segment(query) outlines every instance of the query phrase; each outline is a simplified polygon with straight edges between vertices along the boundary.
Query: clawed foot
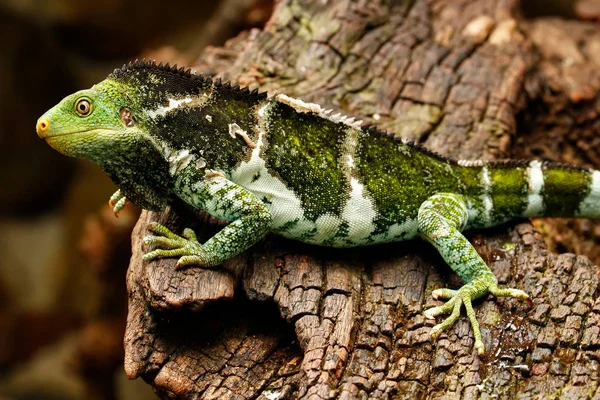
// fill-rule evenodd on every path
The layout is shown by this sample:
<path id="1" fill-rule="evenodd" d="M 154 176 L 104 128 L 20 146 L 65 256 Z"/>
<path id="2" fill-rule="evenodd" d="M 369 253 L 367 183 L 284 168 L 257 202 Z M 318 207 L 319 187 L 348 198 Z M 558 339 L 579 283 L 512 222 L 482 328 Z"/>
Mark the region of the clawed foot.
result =
<path id="1" fill-rule="evenodd" d="M 487 293 L 490 293 L 497 297 L 513 297 L 521 300 L 528 299 L 528 295 L 524 292 L 518 289 L 506 288 L 508 289 L 499 289 L 496 284 L 495 278 L 486 277 L 481 279 L 477 279 L 465 285 L 458 290 L 444 289 L 438 289 L 433 291 L 432 296 L 436 299 L 441 299 L 448 300 L 443 305 L 431 308 L 425 311 L 424 314 L 427 318 L 432 319 L 442 314 L 446 314 L 451 312 L 451 315 L 439 324 L 434 326 L 431 331 L 431 335 L 435 340 L 444 331 L 453 326 L 460 316 L 461 305 L 464 305 L 472 327 L 474 332 L 475 342 L 474 346 L 480 356 L 485 350 L 482 340 L 478 322 L 475 315 L 472 305 L 473 300 Z"/>
<path id="2" fill-rule="evenodd" d="M 120 189 L 119 189 L 110 197 L 109 204 L 110 207 L 113 208 L 113 211 L 116 217 L 118 217 L 121 210 L 124 209 L 128 202 L 125 196 L 122 194 Z"/>
<path id="3" fill-rule="evenodd" d="M 175 234 L 164 226 L 155 222 L 151 222 L 148 227 L 149 231 L 157 235 L 149 235 L 144 238 L 144 245 L 155 245 L 159 248 L 146 253 L 143 257 L 143 261 L 150 261 L 156 258 L 176 257 L 181 256 L 178 261 L 177 268 L 181 268 L 190 265 L 204 265 L 203 258 L 200 256 L 204 254 L 201 244 L 198 241 L 196 235 L 192 229 L 186 228 L 183 233 L 183 237 Z"/>

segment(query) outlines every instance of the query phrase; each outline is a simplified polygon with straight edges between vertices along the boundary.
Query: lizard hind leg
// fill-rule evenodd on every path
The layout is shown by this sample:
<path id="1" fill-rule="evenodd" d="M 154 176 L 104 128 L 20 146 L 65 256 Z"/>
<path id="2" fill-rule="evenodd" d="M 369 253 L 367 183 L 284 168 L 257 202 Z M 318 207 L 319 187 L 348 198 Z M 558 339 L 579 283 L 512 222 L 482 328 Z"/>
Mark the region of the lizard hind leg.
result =
<path id="1" fill-rule="evenodd" d="M 431 335 L 435 339 L 444 331 L 453 326 L 460 316 L 460 308 L 464 306 L 474 332 L 475 342 L 474 346 L 480 355 L 485 351 L 478 322 L 472 305 L 472 301 L 490 292 L 498 297 L 514 297 L 520 299 L 528 298 L 526 293 L 518 289 L 501 289 L 497 287 L 497 279 L 467 239 L 460 232 L 467 225 L 468 215 L 465 200 L 461 195 L 443 193 L 432 196 L 421 205 L 418 215 L 418 225 L 421 236 L 433 245 L 448 264 L 466 283 L 458 290 L 445 289 L 437 289 L 432 293 L 433 297 L 447 300 L 443 305 L 427 309 L 424 314 L 428 318 L 434 318 L 443 314 L 452 313 L 444 321 L 432 328 Z"/>

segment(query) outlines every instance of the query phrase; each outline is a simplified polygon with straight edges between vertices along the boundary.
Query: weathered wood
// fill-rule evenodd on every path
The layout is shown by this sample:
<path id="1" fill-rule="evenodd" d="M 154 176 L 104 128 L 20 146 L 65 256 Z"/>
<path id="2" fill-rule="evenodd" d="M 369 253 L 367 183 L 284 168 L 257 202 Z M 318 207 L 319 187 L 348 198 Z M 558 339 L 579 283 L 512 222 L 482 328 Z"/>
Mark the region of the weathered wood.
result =
<path id="1" fill-rule="evenodd" d="M 163 398 L 292 398 L 478 398 L 487 394 L 501 398 L 528 397 L 592 398 L 598 389 L 598 360 L 600 356 L 600 308 L 597 270 L 586 257 L 569 254 L 554 255 L 546 249 L 542 236 L 527 222 L 469 234 L 471 240 L 503 284 L 525 289 L 532 297 L 532 303 L 488 298 L 475 306 L 488 352 L 480 358 L 475 355 L 471 328 L 465 317 L 435 343 L 428 335 L 434 322 L 425 319 L 421 311 L 436 304 L 429 294 L 436 287 L 458 287 L 460 282 L 431 247 L 420 241 L 348 250 L 318 248 L 272 237 L 225 264 L 225 268 L 175 270 L 175 260 L 142 263 L 142 239 L 149 221 L 158 220 L 179 231 L 190 223 L 204 238 L 220 228 L 203 216 L 193 218 L 187 208 L 176 202 L 165 214 L 143 213 L 133 234 L 133 254 L 127 278 L 130 300 L 125 346 L 125 368 L 130 378 L 143 377 Z M 514 140 L 528 133 L 517 129 L 534 119 L 529 113 L 559 103 L 572 92 L 549 88 L 544 63 L 556 64 L 556 54 L 545 54 L 532 38 L 535 29 L 556 29 L 565 37 L 574 34 L 570 26 L 559 22 L 545 28 L 517 19 L 516 3 L 507 0 L 382 2 L 316 1 L 280 1 L 264 31 L 247 31 L 221 49 L 208 49 L 197 63 L 196 69 L 244 84 L 297 97 L 356 116 L 419 142 L 438 152 L 458 158 L 504 158 L 517 153 Z M 576 107 L 595 112 L 600 84 L 588 79 L 583 102 Z M 591 50 L 573 63 L 594 64 Z M 554 74 L 553 82 L 566 88 L 565 75 Z M 562 113 L 576 127 L 575 113 Z M 600 28 L 587 26 L 594 35 L 600 35 Z"/>

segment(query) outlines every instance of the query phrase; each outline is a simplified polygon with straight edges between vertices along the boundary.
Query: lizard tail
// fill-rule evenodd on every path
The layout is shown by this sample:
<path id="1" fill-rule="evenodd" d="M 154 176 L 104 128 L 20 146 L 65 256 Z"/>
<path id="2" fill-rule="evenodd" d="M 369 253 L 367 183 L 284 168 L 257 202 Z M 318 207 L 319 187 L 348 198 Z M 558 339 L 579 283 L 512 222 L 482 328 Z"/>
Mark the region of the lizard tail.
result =
<path id="1" fill-rule="evenodd" d="M 600 218 L 600 172 L 592 170 L 553 163 L 545 163 L 538 161 L 533 161 L 528 164 L 525 174 L 528 180 L 527 203 L 523 216 L 528 217 L 544 216 L 551 217 L 569 217 Z"/>
<path id="2" fill-rule="evenodd" d="M 478 196 L 472 196 L 472 227 L 482 227 L 491 226 L 520 217 L 576 217 L 600 219 L 600 171 L 548 162 L 532 161 L 530 162 L 488 162 L 472 167 L 478 171 L 477 190 Z"/>
<path id="3" fill-rule="evenodd" d="M 600 171 L 548 162 L 532 161 L 527 163 L 513 164 L 511 168 L 509 163 L 492 163 L 488 164 L 491 186 L 491 200 L 495 208 L 504 209 L 510 215 L 528 217 L 569 217 L 600 218 Z M 494 190 L 494 185 L 499 187 Z"/>

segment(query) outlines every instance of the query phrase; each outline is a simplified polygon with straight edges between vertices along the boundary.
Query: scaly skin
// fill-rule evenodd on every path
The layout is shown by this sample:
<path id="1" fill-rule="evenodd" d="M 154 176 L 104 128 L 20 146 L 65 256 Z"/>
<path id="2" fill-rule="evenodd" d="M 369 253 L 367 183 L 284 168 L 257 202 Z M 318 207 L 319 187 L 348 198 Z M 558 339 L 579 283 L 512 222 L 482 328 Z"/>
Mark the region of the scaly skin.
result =
<path id="1" fill-rule="evenodd" d="M 123 209 L 124 209 L 127 203 L 127 201 L 126 197 L 122 194 L 120 189 L 119 189 L 110 197 L 109 202 L 109 206 L 114 209 L 113 210 L 114 213 L 117 218 L 119 214 Z"/>
<path id="2" fill-rule="evenodd" d="M 215 266 L 247 249 L 270 232 L 312 244 L 336 247 L 350 247 L 406 240 L 419 236 L 431 243 L 466 284 L 458 290 L 438 289 L 432 295 L 448 301 L 425 312 L 431 318 L 447 313 L 452 315 L 431 330 L 434 338 L 457 321 L 463 304 L 474 330 L 475 347 L 480 354 L 485 350 L 471 301 L 488 293 L 525 299 L 527 295 L 519 289 L 498 289 L 496 278 L 461 232 L 468 228 L 490 227 L 520 217 L 557 216 L 600 217 L 600 172 L 537 161 L 492 163 L 477 161 L 454 161 L 339 115 L 331 115 L 319 106 L 281 95 L 272 98 L 195 75 L 180 69 L 143 62 L 126 65 L 92 88 L 67 97 L 38 120 L 37 131 L 53 148 L 67 155 L 96 161 L 120 189 L 109 201 L 116 214 L 125 206 L 126 198 L 144 208 L 161 211 L 173 196 L 231 223 L 204 244 L 199 243 L 193 231 L 186 229 L 181 237 L 154 222 L 144 243 L 155 248 L 144 255 L 146 261 L 164 257 L 179 257 L 178 266 Z"/>

